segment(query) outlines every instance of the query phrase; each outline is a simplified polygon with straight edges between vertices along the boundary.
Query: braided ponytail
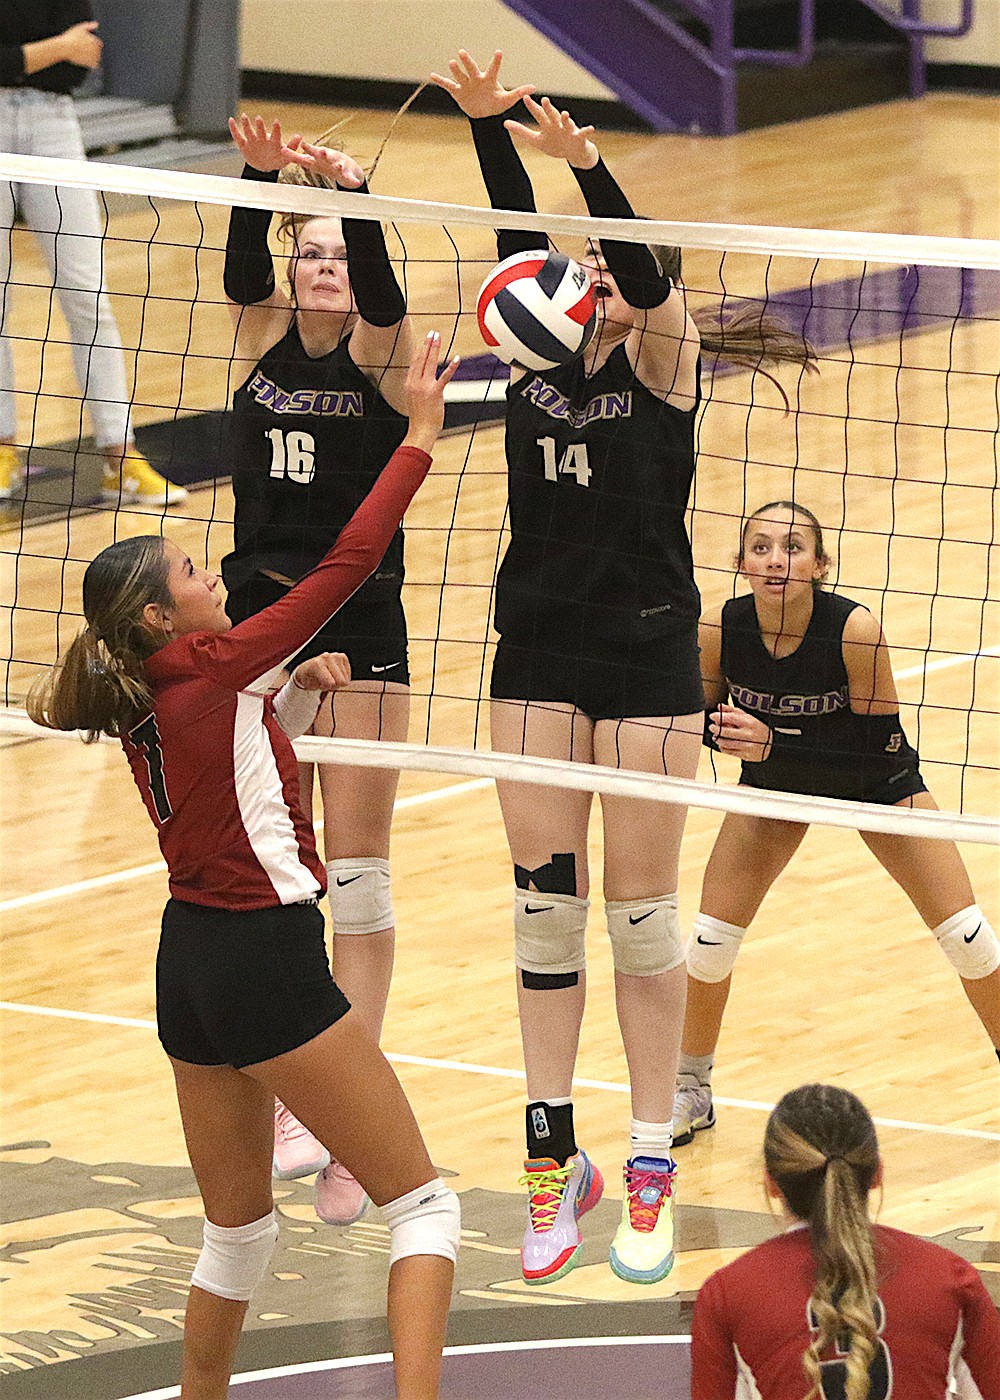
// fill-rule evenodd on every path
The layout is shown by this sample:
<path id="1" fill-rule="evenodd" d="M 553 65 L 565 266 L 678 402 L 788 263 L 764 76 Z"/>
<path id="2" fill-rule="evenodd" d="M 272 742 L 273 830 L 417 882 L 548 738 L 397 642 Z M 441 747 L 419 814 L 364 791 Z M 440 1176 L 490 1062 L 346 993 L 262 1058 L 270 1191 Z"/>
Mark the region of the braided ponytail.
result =
<path id="1" fill-rule="evenodd" d="M 803 1357 L 803 1369 L 811 1387 L 805 1400 L 822 1396 L 820 1361 L 825 1350 L 847 1340 L 845 1400 L 868 1400 L 869 1370 L 876 1353 L 878 1332 L 878 1279 L 874 1239 L 866 1201 L 880 1167 L 875 1128 L 866 1108 L 854 1095 L 832 1086 L 808 1085 L 784 1095 L 771 1115 L 765 1137 L 764 1152 L 767 1169 L 792 1212 L 808 1224 L 816 1269 L 811 1305 L 816 1335 Z"/>

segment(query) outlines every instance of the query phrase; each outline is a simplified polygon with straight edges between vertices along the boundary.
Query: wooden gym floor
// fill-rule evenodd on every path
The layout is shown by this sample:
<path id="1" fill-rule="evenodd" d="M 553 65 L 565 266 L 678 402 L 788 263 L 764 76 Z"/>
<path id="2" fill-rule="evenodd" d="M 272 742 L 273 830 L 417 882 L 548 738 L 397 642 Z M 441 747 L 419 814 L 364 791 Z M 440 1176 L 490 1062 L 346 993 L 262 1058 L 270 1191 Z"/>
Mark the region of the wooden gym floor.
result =
<path id="1" fill-rule="evenodd" d="M 758 1174 L 765 1108 L 796 1083 L 823 1078 L 855 1089 L 881 1120 L 887 1171 L 882 1220 L 940 1239 L 975 1261 L 1000 1301 L 1000 1076 L 982 1028 L 912 908 L 852 834 L 815 827 L 757 919 L 740 963 L 717 1061 L 718 1127 L 680 1152 L 679 1262 L 665 1283 L 643 1291 L 615 1280 L 605 1262 L 618 1204 L 610 1199 L 588 1220 L 585 1264 L 553 1287 L 527 1291 L 518 1276 L 523 1099 L 510 944 L 510 870 L 495 795 L 487 782 L 403 776 L 393 841 L 399 953 L 384 1037 L 438 1162 L 464 1196 L 466 1245 L 458 1273 L 453 1341 L 686 1332 L 694 1292 L 710 1271 L 771 1232 Z M 170 1383 L 200 1223 L 165 1062 L 152 1029 L 154 952 L 165 887 L 154 836 L 116 749 L 5 737 L 2 742 L 3 1075 L 0 1128 L 5 1208 L 0 1300 L 0 1371 L 11 1396 L 121 1396 Z M 827 357 L 818 381 L 782 376 L 798 414 L 785 418 L 769 385 L 742 375 L 716 380 L 702 426 L 693 536 L 706 605 L 732 592 L 729 564 L 742 510 L 793 489 L 830 525 L 842 588 L 884 616 L 910 732 L 919 734 L 924 770 L 941 806 L 997 815 L 1000 608 L 994 509 L 998 321 L 988 318 L 906 336 L 903 371 L 898 338 Z M 938 96 L 722 139 L 611 134 L 600 143 L 637 207 L 651 217 L 996 238 L 995 98 Z M 444 439 L 432 478 L 407 519 L 415 740 L 486 744 L 480 693 L 489 592 L 503 515 L 502 431 L 494 426 Z M 136 374 L 137 422 L 222 406 L 226 397 L 228 319 L 219 304 L 225 213 L 206 207 L 204 238 L 189 208 L 114 214 L 107 275 L 126 345 L 142 344 Z M 279 1196 L 283 1226 L 280 1261 L 253 1307 L 243 1369 L 383 1349 L 384 1245 L 375 1221 L 341 1233 L 316 1224 L 307 1184 L 290 1183 Z M 10 703 L 77 626 L 82 567 L 114 535 L 151 529 L 149 516 L 92 511 L 0 535 L 4 617 L 11 618 Z M 613 1018 L 610 955 L 595 916 L 590 952 L 590 993 L 579 1062 L 578 1131 L 616 1193 L 628 1122 L 625 1066 Z M 466 204 L 485 200 L 462 120 L 407 116 L 386 149 L 376 191 Z M 447 332 L 456 324 L 453 252 L 440 233 L 406 227 L 415 308 Z M 196 558 L 216 564 L 229 545 L 232 496 L 225 482 L 195 490 L 166 527 Z M 47 298 L 44 273 L 22 229 L 14 237 L 19 286 L 13 321 L 19 382 L 32 387 L 42 347 L 29 341 Z M 72 439 L 80 416 L 65 346 L 48 344 L 34 430 L 38 443 Z M 692 810 L 683 851 L 680 910 L 688 927 L 719 818 Z M 532 163 L 539 208 L 578 212 L 572 179 L 552 162 Z M 996 850 L 964 848 L 979 901 L 995 925 L 1000 919 Z M 493 253 L 489 232 L 462 232 L 464 305 Z M 361 112 L 344 135 L 359 158 L 371 157 L 389 118 Z M 343 113 L 275 106 L 287 129 L 317 133 Z M 809 285 L 812 264 L 776 259 L 767 274 L 772 291 Z M 685 267 L 691 292 L 718 286 L 718 257 L 692 252 Z M 760 261 L 728 260 L 727 285 L 760 285 Z M 859 269 L 832 263 L 815 271 L 816 283 L 856 277 Z M 456 330 L 460 350 L 478 350 L 466 316 Z"/>

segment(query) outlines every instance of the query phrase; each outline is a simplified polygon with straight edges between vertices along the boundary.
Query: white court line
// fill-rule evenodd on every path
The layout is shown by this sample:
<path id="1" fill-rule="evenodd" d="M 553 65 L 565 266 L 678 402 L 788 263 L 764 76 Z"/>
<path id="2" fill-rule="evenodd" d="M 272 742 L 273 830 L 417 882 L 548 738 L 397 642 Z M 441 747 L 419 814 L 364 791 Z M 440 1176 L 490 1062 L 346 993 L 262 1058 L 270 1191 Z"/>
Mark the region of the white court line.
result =
<path id="1" fill-rule="evenodd" d="M 106 874 L 57 887 L 53 887 L 0 902 L 0 913 L 9 912 L 81 893 L 88 892 L 115 884 L 165 872 L 167 868 L 163 860 Z M 394 810 L 403 810 L 494 786 L 493 779 L 480 778 L 398 798 Z M 314 826 L 317 831 L 322 829 L 323 823 L 318 821 Z"/>
<path id="2" fill-rule="evenodd" d="M 534 1350 L 655 1345 L 685 1345 L 691 1342 L 689 1334 L 663 1335 L 529 1340 L 444 1347 L 443 1356 L 463 1356 Z M 289 1376 L 376 1365 L 386 1365 L 392 1362 L 391 1352 L 364 1356 L 339 1358 L 324 1361 L 300 1363 L 233 1376 L 229 1383 L 233 1386 Z M 175 1400 L 181 1393 L 178 1385 L 125 1398 L 128 1400 Z"/>
<path id="3" fill-rule="evenodd" d="M 154 1021 L 0 1001 L 0 1010 L 71 1020 L 151 1030 L 157 1029 Z M 419 1067 L 524 1081 L 523 1071 L 474 1063 L 397 1053 L 385 1052 L 391 1062 Z M 873 1121 L 880 1126 L 971 1139 L 1000 1142 L 1000 1133 L 929 1124 L 904 1120 L 875 1117 Z M 576 1077 L 573 1083 L 578 1087 L 623 1094 L 631 1092 L 627 1084 Z M 775 1106 L 771 1103 L 715 1096 L 714 1101 L 720 1105 L 754 1111 L 771 1112 Z"/>
<path id="4" fill-rule="evenodd" d="M 969 663 L 975 663 L 980 657 L 995 656 L 1000 655 L 1000 644 L 985 648 L 978 653 L 966 653 L 951 655 L 898 671 L 894 671 L 893 675 L 895 680 L 903 680 Z"/>

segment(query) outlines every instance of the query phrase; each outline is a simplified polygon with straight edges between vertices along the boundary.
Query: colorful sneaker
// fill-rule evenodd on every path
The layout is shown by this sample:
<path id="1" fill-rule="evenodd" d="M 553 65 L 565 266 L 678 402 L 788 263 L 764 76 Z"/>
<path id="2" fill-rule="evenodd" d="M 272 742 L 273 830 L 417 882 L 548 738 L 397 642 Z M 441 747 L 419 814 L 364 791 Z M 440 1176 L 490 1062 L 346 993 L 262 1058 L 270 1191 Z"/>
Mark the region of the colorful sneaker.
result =
<path id="1" fill-rule="evenodd" d="M 363 1188 L 342 1164 L 331 1158 L 328 1165 L 317 1175 L 315 1190 L 315 1210 L 320 1219 L 326 1223 L 338 1226 L 347 1226 L 353 1224 L 363 1216 L 369 1203 L 369 1198 Z"/>
<path id="2" fill-rule="evenodd" d="M 713 1104 L 711 1086 L 682 1083 L 676 1087 L 673 1110 L 673 1147 L 685 1146 L 691 1142 L 696 1132 L 714 1127 L 716 1121 Z"/>
<path id="3" fill-rule="evenodd" d="M 330 1154 L 322 1145 L 277 1098 L 275 1102 L 274 1130 L 273 1175 L 278 1180 L 293 1180 L 322 1170 L 330 1163 Z"/>
<path id="4" fill-rule="evenodd" d="M 601 1174 L 581 1150 L 562 1167 L 552 1158 L 529 1159 L 519 1183 L 529 1188 L 529 1219 L 521 1249 L 522 1271 L 525 1283 L 532 1285 L 551 1282 L 565 1275 L 576 1263 L 583 1246 L 576 1221 L 600 1201 L 605 1186 Z"/>
<path id="5" fill-rule="evenodd" d="M 168 481 L 158 473 L 142 455 L 133 450 L 126 453 L 119 468 L 112 466 L 110 462 L 106 462 L 102 482 L 102 500 L 118 505 L 131 505 L 160 509 L 179 504 L 186 500 L 188 493 L 184 488 Z"/>
<path id="6" fill-rule="evenodd" d="M 16 448 L 11 443 L 0 443 L 0 500 L 8 500 L 15 494 L 24 477 L 24 470 L 22 462 Z"/>
<path id="7" fill-rule="evenodd" d="M 677 1168 L 671 1160 L 637 1157 L 628 1162 L 623 1170 L 625 1191 L 621 1221 L 610 1251 L 610 1267 L 618 1277 L 630 1282 L 648 1284 L 659 1282 L 667 1276 L 673 1265 L 673 1191 Z"/>

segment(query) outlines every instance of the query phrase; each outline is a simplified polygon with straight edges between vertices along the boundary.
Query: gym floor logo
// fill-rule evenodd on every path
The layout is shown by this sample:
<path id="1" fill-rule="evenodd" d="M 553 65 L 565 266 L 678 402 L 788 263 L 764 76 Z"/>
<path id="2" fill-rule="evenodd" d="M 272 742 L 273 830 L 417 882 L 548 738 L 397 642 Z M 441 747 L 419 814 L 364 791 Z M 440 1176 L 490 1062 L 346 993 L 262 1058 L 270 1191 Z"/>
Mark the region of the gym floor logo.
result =
<path id="1" fill-rule="evenodd" d="M 6 1395 L 41 1395 L 32 1380 L 39 1370 L 75 1360 L 72 1389 L 52 1388 L 45 1394 L 97 1394 L 102 1388 L 79 1379 L 99 1359 L 131 1349 L 130 1372 L 137 1390 L 162 1384 L 162 1361 L 145 1372 L 162 1342 L 179 1342 L 189 1281 L 201 1244 L 201 1205 L 189 1167 L 107 1163 L 96 1167 L 51 1155 L 47 1143 L 23 1143 L 1 1148 L 0 1175 L 5 1224 L 0 1259 L 4 1303 L 0 1323 L 0 1370 Z M 489 1343 L 511 1337 L 511 1319 L 532 1312 L 538 1337 L 629 1333 L 687 1333 L 696 1290 L 710 1273 L 775 1231 L 767 1213 L 677 1206 L 677 1261 L 666 1281 L 642 1290 L 615 1278 L 606 1261 L 621 1207 L 606 1199 L 587 1218 L 583 1264 L 544 1290 L 525 1286 L 519 1272 L 519 1245 L 524 1226 L 524 1195 L 481 1189 L 440 1168 L 460 1192 L 463 1211 L 462 1247 L 454 1304 L 464 1342 Z M 266 1278 L 252 1301 L 246 1328 L 255 1333 L 254 1358 L 259 1365 L 281 1365 L 296 1354 L 288 1330 L 322 1326 L 326 1343 L 343 1346 L 342 1355 L 385 1350 L 385 1284 L 389 1236 L 376 1211 L 343 1231 L 324 1225 L 314 1216 L 311 1180 L 274 1183 L 281 1232 Z M 998 1244 L 977 1238 L 978 1226 L 968 1226 L 935 1238 L 978 1266 L 993 1297 L 998 1298 Z M 577 1306 L 576 1321 L 563 1310 Z"/>

